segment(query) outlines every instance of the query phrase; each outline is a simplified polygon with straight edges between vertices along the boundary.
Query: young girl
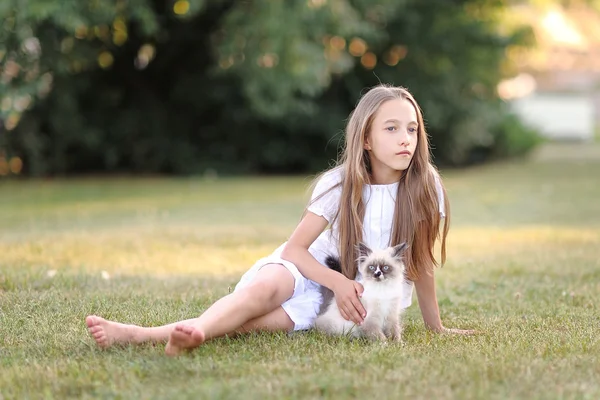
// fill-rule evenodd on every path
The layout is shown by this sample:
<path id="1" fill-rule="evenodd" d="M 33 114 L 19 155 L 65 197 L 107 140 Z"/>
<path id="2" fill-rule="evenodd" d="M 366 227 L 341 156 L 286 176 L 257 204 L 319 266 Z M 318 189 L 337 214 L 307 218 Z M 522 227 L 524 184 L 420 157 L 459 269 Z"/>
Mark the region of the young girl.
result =
<path id="1" fill-rule="evenodd" d="M 437 303 L 433 271 L 436 261 L 433 253 L 435 240 L 440 238 L 440 220 L 445 219 L 441 235 L 441 259 L 445 262 L 445 243 L 449 221 L 448 202 L 439 175 L 430 160 L 429 145 L 420 108 L 410 93 L 404 88 L 381 85 L 371 89 L 362 97 L 347 123 L 345 149 L 338 166 L 324 173 L 317 179 L 311 200 L 302 219 L 288 240 L 269 256 L 260 260 L 244 274 L 233 292 L 217 301 L 199 317 L 160 327 L 142 327 L 109 321 L 97 316 L 87 316 L 86 321 L 90 333 L 100 347 L 107 347 L 117 343 L 167 342 L 165 353 L 173 355 L 192 349 L 213 338 L 253 331 L 280 331 L 303 330 L 311 328 L 322 302 L 319 284 L 332 290 L 343 317 L 358 324 L 362 323 L 366 315 L 359 298 L 364 288 L 356 280 L 356 245 L 363 240 L 370 248 L 383 248 L 406 241 L 409 245 L 405 258 L 408 294 L 403 302 L 403 308 L 411 305 L 413 284 L 416 289 L 418 301 L 426 327 L 434 331 L 467 334 L 473 331 L 445 328 L 442 324 Z M 343 274 L 333 271 L 323 265 L 328 253 L 340 257 Z"/>

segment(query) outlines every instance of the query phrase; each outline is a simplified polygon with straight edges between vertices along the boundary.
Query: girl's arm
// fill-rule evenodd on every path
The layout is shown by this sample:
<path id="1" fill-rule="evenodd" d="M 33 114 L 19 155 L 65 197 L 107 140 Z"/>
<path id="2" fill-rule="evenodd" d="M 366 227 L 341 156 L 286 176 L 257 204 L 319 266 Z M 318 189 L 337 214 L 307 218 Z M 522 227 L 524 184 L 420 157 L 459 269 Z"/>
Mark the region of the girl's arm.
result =
<path id="1" fill-rule="evenodd" d="M 364 291 L 361 284 L 348 279 L 343 275 L 326 267 L 317 261 L 308 250 L 310 246 L 328 225 L 328 221 L 324 218 L 308 211 L 291 236 L 282 252 L 281 257 L 295 264 L 298 269 L 303 276 L 328 288 L 334 292 L 340 310 L 343 317 L 358 324 L 363 322 L 366 312 L 358 297 Z"/>
<path id="2" fill-rule="evenodd" d="M 475 332 L 471 330 L 454 329 L 446 328 L 442 325 L 436 294 L 435 282 L 433 268 L 430 269 L 431 273 L 422 273 L 418 280 L 414 281 L 415 289 L 416 287 L 418 301 L 422 314 L 425 325 L 429 329 L 439 333 L 471 334 Z"/>

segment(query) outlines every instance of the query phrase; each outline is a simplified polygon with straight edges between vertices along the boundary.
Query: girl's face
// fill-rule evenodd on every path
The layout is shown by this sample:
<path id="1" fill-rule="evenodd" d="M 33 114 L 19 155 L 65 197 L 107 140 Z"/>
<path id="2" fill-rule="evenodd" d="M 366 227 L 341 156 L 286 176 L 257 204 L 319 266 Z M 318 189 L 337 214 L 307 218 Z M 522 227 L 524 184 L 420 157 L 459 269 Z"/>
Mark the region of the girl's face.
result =
<path id="1" fill-rule="evenodd" d="M 364 147 L 369 152 L 372 172 L 372 177 L 375 184 L 389 184 L 399 181 L 403 171 L 407 169 L 415 152 L 418 141 L 418 127 L 416 110 L 408 100 L 400 99 L 393 99 L 383 103 L 375 115 L 369 132 L 368 132 Z"/>

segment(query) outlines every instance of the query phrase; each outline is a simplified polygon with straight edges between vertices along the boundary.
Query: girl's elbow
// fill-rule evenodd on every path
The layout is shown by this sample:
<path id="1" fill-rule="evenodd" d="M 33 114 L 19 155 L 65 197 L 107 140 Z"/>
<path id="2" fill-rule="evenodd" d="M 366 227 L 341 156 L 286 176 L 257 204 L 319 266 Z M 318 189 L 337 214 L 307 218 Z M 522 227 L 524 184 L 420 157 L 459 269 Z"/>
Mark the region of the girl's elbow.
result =
<path id="1" fill-rule="evenodd" d="M 289 243 L 286 243 L 281 253 L 281 258 L 288 261 L 292 261 L 294 252 L 294 245 Z"/>
<path id="2" fill-rule="evenodd" d="M 280 255 L 282 259 L 295 263 L 297 262 L 300 257 L 301 260 L 305 253 L 308 253 L 308 247 L 305 247 L 301 244 L 296 243 L 288 241 L 285 245 Z"/>

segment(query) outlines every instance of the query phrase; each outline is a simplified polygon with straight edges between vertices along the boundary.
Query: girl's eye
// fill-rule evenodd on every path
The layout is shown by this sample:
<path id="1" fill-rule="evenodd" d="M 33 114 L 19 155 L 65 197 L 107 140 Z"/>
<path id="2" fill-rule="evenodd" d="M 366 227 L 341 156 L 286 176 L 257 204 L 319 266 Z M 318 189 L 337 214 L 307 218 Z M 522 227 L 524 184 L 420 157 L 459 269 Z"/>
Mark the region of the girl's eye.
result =
<path id="1" fill-rule="evenodd" d="M 410 133 L 417 133 L 417 128 L 412 127 L 408 129 Z"/>
<path id="2" fill-rule="evenodd" d="M 370 267 L 369 265 L 369 270 L 374 270 L 375 268 L 375 267 L 371 265 Z"/>
<path id="3" fill-rule="evenodd" d="M 396 129 L 396 127 L 394 126 L 391 126 L 384 128 L 390 132 L 395 131 Z"/>
<path id="4" fill-rule="evenodd" d="M 389 269 L 389 265 L 388 267 L 387 265 L 383 267 L 383 270 L 386 271 Z"/>

